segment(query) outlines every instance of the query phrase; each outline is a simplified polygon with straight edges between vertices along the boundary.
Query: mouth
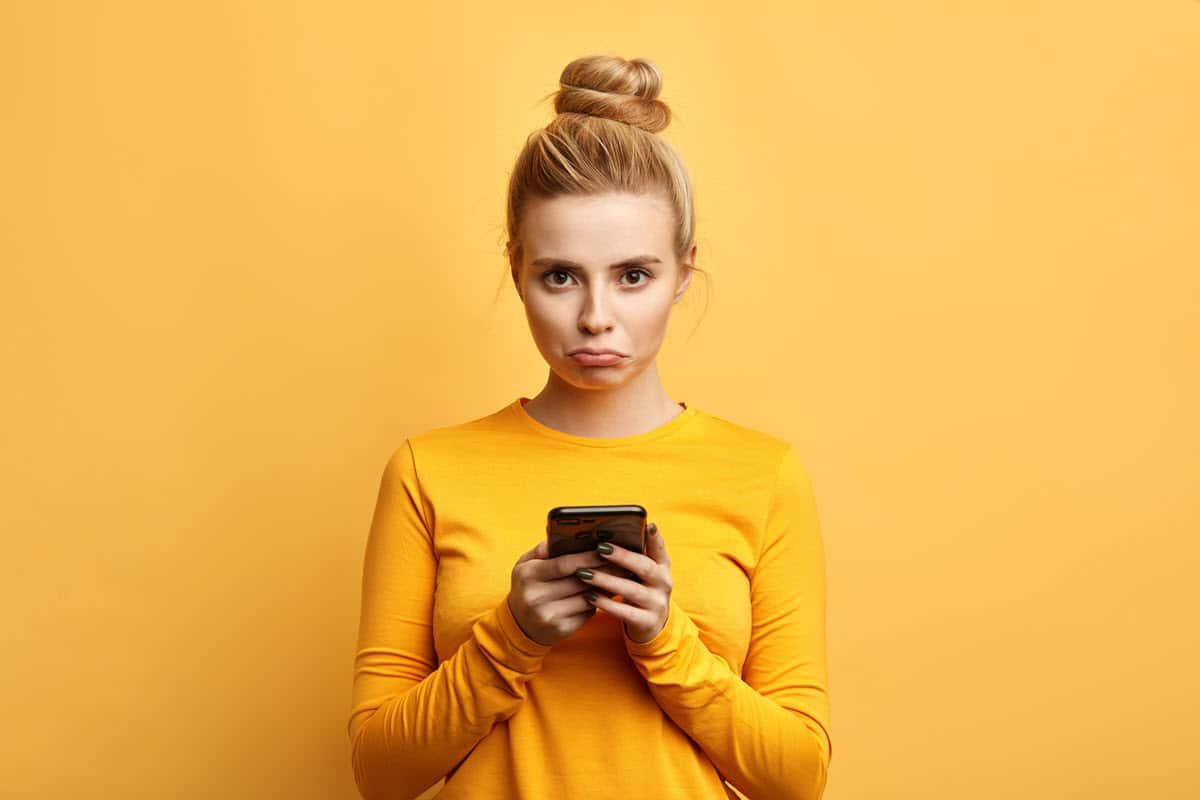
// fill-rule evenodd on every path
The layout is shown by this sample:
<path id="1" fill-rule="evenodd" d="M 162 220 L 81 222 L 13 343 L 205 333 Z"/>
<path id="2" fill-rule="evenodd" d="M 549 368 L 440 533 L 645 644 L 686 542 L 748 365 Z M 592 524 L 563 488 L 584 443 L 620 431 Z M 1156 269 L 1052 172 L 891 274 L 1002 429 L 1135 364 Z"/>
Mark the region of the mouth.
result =
<path id="1" fill-rule="evenodd" d="M 580 364 L 586 366 L 611 366 L 620 362 L 625 356 L 611 351 L 606 352 L 594 353 L 586 351 L 576 351 L 570 354 L 570 357 Z"/>
<path id="2" fill-rule="evenodd" d="M 588 354 L 599 355 L 610 354 L 620 356 L 624 356 L 625 354 L 610 348 L 599 348 L 583 347 L 569 351 L 568 355 L 574 355 L 583 353 Z"/>

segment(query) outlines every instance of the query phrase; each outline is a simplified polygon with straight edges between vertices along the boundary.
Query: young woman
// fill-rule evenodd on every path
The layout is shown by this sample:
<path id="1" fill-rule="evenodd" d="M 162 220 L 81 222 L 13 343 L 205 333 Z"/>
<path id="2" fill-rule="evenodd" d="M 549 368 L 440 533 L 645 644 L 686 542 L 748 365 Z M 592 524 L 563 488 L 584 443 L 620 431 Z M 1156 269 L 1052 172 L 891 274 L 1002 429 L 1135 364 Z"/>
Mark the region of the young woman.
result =
<path id="1" fill-rule="evenodd" d="M 593 56 L 572 61 L 561 74 L 554 121 L 529 137 L 511 175 L 507 216 L 511 275 L 549 376 L 540 394 L 517 398 L 489 416 L 407 437 L 393 452 L 384 470 L 364 557 L 361 615 L 349 729 L 354 777 L 364 798 L 414 798 L 445 778 L 437 798 L 623 798 L 737 798 L 727 784 L 754 800 L 821 797 L 832 753 L 825 645 L 825 571 L 823 546 L 809 477 L 790 443 L 668 398 L 655 363 L 672 308 L 688 289 L 696 252 L 691 185 L 675 150 L 657 134 L 670 121 L 658 70 L 649 60 Z M 547 512 L 558 505 L 642 504 L 651 520 L 644 554 L 602 542 L 597 550 L 549 558 L 545 530 Z"/>

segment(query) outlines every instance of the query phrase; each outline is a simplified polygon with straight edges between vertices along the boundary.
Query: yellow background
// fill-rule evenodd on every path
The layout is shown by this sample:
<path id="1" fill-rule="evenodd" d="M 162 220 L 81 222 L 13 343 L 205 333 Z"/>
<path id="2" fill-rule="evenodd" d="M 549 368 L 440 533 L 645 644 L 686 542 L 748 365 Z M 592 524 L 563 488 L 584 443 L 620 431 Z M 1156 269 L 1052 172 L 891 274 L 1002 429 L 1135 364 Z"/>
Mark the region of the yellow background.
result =
<path id="1" fill-rule="evenodd" d="M 835 752 L 826 798 L 1190 798 L 1198 796 L 1200 468 L 1200 2 L 831 2 L 795 4 L 524 4 L 39 2 L 6 4 L 0 14 L 0 307 L 4 352 L 2 487 L 4 639 L 0 783 L 7 798 L 354 798 L 346 732 L 363 547 L 384 462 L 405 435 L 478 417 L 540 389 L 546 375 L 501 258 L 505 180 L 525 135 L 550 119 L 546 95 L 569 59 L 597 51 L 656 60 L 675 119 L 665 135 L 680 148 L 696 183 L 701 275 L 677 313 L 659 362 L 671 397 L 795 442 L 814 480 L 828 549 L 830 670 Z"/>

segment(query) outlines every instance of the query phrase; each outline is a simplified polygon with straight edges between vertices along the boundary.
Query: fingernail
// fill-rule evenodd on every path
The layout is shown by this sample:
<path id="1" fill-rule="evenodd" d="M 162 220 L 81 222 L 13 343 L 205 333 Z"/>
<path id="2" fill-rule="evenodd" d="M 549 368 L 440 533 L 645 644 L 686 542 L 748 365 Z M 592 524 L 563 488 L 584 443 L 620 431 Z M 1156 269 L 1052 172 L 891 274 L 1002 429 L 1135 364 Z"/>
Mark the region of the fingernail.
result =
<path id="1" fill-rule="evenodd" d="M 595 601 L 599 595 L 593 590 L 589 590 L 584 593 L 584 596 L 590 601 Z"/>
<path id="2" fill-rule="evenodd" d="M 658 531 L 658 527 L 656 523 L 652 522 L 648 526 L 648 532 L 655 535 Z"/>
<path id="3" fill-rule="evenodd" d="M 575 571 L 574 575 L 582 579 L 591 579 L 593 576 L 593 572 L 585 568 L 580 568 Z"/>
<path id="4" fill-rule="evenodd" d="M 612 545 L 606 542 L 602 542 L 597 545 L 596 549 L 598 553 L 605 554 L 611 554 L 613 551 Z"/>

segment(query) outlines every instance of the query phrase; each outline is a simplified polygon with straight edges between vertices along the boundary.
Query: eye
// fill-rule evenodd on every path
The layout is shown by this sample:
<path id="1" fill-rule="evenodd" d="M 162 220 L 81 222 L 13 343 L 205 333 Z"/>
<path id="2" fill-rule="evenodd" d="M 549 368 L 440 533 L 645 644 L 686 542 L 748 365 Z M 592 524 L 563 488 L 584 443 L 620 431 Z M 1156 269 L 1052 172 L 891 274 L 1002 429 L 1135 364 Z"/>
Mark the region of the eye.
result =
<path id="1" fill-rule="evenodd" d="M 622 274 L 625 276 L 636 273 L 640 273 L 644 275 L 645 279 L 638 282 L 635 286 L 644 285 L 653 279 L 653 275 L 648 271 L 640 268 L 634 268 Z"/>
<path id="2" fill-rule="evenodd" d="M 569 273 L 560 269 L 553 269 L 542 274 L 543 280 L 545 280 L 553 275 L 562 275 L 570 277 Z M 556 283 L 550 280 L 550 285 L 555 286 L 562 286 L 567 285 L 562 283 Z"/>
<path id="3" fill-rule="evenodd" d="M 551 286 L 560 288 L 569 285 L 569 283 L 553 280 L 552 276 L 560 275 L 573 279 L 571 273 L 562 269 L 552 269 L 542 273 L 541 278 Z M 640 268 L 633 268 L 622 273 L 623 278 L 628 275 L 640 273 L 645 277 L 641 280 L 632 284 L 625 284 L 636 288 L 645 285 L 654 279 L 654 275 L 646 269 Z"/>

